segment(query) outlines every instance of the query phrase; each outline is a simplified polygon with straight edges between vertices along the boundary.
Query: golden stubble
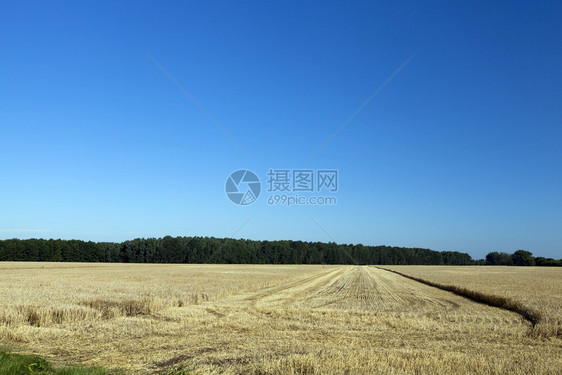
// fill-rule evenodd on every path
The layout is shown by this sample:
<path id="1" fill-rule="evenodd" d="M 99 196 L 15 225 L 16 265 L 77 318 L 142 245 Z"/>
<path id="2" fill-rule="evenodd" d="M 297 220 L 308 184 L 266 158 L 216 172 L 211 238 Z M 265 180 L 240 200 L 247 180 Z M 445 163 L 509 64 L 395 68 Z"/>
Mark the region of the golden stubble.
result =
<path id="1" fill-rule="evenodd" d="M 496 374 L 557 373 L 562 366 L 562 340 L 556 336 L 535 335 L 528 322 L 515 313 L 473 302 L 466 299 L 374 267 L 285 265 L 172 265 L 139 264 L 5 263 L 0 263 L 0 340 L 4 346 L 43 355 L 54 361 L 119 368 L 138 374 L 157 373 L 185 361 L 202 374 L 436 374 Z M 550 316 L 557 317 L 560 288 L 556 281 L 562 274 L 546 268 L 523 274 L 526 282 L 516 283 L 508 279 L 523 277 L 511 268 L 499 269 L 479 281 L 471 272 L 485 272 L 487 268 L 411 267 L 399 271 L 485 290 L 496 288 L 513 297 L 518 296 Z M 534 290 L 527 285 L 535 282 Z"/>

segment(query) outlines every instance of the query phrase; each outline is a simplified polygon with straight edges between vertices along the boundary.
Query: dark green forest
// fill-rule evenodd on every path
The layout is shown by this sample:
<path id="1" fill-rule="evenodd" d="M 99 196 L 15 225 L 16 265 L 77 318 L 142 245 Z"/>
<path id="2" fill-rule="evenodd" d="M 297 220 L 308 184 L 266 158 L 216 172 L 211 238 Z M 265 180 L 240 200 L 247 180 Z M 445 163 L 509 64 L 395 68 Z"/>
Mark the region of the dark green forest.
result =
<path id="1" fill-rule="evenodd" d="M 257 241 L 253 240 L 205 237 L 167 237 L 161 238 L 136 239 L 120 243 L 88 242 L 77 240 L 30 239 L 26 240 L 13 239 L 0 241 L 0 260 L 23 261 L 111 262 L 138 263 L 171 263 L 282 264 L 430 264 L 458 265 L 475 264 L 469 254 L 457 252 L 439 252 L 427 249 L 380 246 L 342 245 L 331 243 L 292 241 Z"/>
<path id="2" fill-rule="evenodd" d="M 556 259 L 540 257 L 533 257 L 531 252 L 523 250 L 517 250 L 512 254 L 501 252 L 492 252 L 487 254 L 486 259 L 486 264 L 493 265 L 523 266 L 562 266 L 562 259 L 556 260 Z"/>
<path id="3" fill-rule="evenodd" d="M 371 246 L 315 242 L 291 241 L 258 241 L 254 240 L 206 237 L 175 237 L 167 236 L 163 238 L 141 238 L 119 243 L 96 242 L 76 240 L 44 239 L 9 239 L 0 241 L 0 261 L 43 261 L 88 262 L 155 263 L 206 263 L 239 264 L 369 264 L 392 265 L 478 265 L 482 264 L 501 265 L 540 265 L 557 266 L 562 265 L 562 261 L 542 258 L 533 258 L 531 253 L 521 250 L 511 254 L 493 252 L 487 255 L 486 260 L 473 260 L 469 254 L 455 251 L 436 251 L 428 249 L 381 246 Z"/>

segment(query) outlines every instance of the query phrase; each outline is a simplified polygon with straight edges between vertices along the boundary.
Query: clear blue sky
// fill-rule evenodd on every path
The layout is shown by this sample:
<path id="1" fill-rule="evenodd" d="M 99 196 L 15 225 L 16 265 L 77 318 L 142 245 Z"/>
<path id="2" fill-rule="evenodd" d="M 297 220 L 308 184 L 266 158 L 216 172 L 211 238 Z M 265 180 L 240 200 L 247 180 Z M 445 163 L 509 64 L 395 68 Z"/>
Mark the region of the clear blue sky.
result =
<path id="1" fill-rule="evenodd" d="M 559 1 L 433 2 L 404 1 L 391 4 L 380 2 L 120 2 L 0 1 L 0 238 L 74 238 L 99 241 L 120 241 L 137 237 L 172 235 L 230 236 L 255 239 L 285 239 L 425 247 L 434 249 L 466 251 L 478 259 L 490 251 L 512 251 L 522 248 L 542 256 L 562 258 L 562 5 Z M 223 188 L 228 175 L 239 168 L 250 168 L 264 180 L 269 168 L 327 168 L 340 170 L 338 205 L 328 207 L 271 207 L 263 196 L 254 204 L 240 208 L 228 201 Z M 411 56 L 409 63 L 316 155 L 311 154 Z M 248 156 L 158 68 L 155 59 L 252 155 Z"/>

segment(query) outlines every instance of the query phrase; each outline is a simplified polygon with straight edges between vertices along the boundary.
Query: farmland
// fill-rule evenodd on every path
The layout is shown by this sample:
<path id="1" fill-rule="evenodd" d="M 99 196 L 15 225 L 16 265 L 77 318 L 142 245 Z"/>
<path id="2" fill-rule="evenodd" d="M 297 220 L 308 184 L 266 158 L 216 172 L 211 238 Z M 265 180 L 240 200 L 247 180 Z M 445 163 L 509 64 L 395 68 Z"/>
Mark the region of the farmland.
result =
<path id="1" fill-rule="evenodd" d="M 548 336 L 562 336 L 562 273 L 559 268 L 517 267 L 453 267 L 417 266 L 388 266 L 384 268 L 401 272 L 407 275 L 421 278 L 433 282 L 446 285 L 452 285 L 482 292 L 486 294 L 510 299 L 520 304 L 526 309 L 534 313 L 539 317 L 535 330 L 537 334 Z"/>
<path id="2" fill-rule="evenodd" d="M 527 307 L 540 311 L 543 326 L 534 328 L 520 314 L 479 303 L 379 268 L 367 266 L 274 265 L 186 265 L 0 262 L 0 343 L 4 348 L 43 355 L 53 362 L 68 362 L 124 370 L 128 373 L 143 374 L 159 373 L 180 364 L 187 364 L 195 373 L 262 374 L 381 373 L 385 374 L 464 373 L 498 374 L 557 373 L 562 366 L 562 340 L 557 333 L 561 296 L 562 269 L 482 267 L 388 267 L 406 274 L 446 284 L 455 284 L 524 301 Z"/>

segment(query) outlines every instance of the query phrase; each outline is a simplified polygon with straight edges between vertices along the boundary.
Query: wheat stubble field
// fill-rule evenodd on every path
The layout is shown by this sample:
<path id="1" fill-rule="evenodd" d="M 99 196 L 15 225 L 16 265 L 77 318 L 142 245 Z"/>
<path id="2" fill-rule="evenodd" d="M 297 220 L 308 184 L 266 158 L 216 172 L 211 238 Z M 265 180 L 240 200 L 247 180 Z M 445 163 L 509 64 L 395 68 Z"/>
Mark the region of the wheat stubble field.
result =
<path id="1" fill-rule="evenodd" d="M 468 374 L 556 374 L 562 367 L 562 339 L 555 329 L 539 331 L 517 313 L 479 303 L 379 268 L 368 266 L 246 265 L 164 265 L 47 263 L 7 263 L 0 263 L 0 345 L 5 348 L 42 355 L 53 361 L 105 366 L 135 374 L 156 374 L 185 362 L 199 374 Z M 545 316 L 549 324 L 556 324 L 560 310 L 562 269 L 534 269 L 524 274 L 524 282 L 517 282 L 521 277 L 515 268 L 497 268 L 391 267 L 400 271 L 450 284 L 459 283 L 465 286 L 522 299 Z M 494 270 L 484 276 L 470 275 Z"/>

